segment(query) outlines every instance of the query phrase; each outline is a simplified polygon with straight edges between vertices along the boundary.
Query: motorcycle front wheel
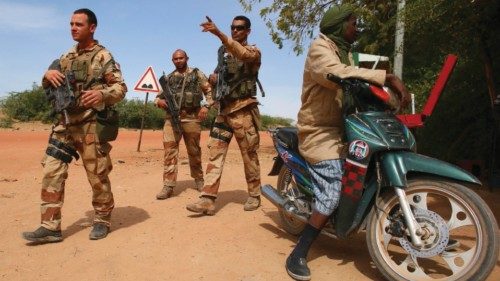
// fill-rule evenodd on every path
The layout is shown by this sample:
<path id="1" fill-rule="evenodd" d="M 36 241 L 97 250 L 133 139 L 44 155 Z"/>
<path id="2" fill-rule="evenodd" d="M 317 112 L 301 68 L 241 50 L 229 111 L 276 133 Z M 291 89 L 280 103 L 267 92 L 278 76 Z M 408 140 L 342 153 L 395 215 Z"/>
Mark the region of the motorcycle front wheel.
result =
<path id="1" fill-rule="evenodd" d="M 409 181 L 405 192 L 416 220 L 424 232 L 422 237 L 423 247 L 415 247 L 405 231 L 405 224 L 400 211 L 398 197 L 392 192 L 385 192 L 371 211 L 367 226 L 367 243 L 370 254 L 376 266 L 388 280 L 485 280 L 488 276 L 497 262 L 499 250 L 499 235 L 497 223 L 491 211 L 486 204 L 476 193 L 465 186 L 452 181 L 436 178 L 417 178 Z"/>

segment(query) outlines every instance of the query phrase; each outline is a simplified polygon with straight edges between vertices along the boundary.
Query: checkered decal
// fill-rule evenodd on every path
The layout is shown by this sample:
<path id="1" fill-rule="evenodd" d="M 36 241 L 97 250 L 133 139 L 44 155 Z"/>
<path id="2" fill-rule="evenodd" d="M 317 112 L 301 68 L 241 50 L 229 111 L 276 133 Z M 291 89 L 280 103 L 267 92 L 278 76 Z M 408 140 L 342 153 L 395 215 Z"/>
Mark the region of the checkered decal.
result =
<path id="1" fill-rule="evenodd" d="M 345 163 L 344 170 L 344 174 L 342 178 L 342 186 L 343 184 L 342 192 L 342 196 L 347 196 L 356 201 L 360 199 L 362 194 L 363 186 L 367 170 L 367 167 L 361 164 L 354 162 L 348 158 Z"/>

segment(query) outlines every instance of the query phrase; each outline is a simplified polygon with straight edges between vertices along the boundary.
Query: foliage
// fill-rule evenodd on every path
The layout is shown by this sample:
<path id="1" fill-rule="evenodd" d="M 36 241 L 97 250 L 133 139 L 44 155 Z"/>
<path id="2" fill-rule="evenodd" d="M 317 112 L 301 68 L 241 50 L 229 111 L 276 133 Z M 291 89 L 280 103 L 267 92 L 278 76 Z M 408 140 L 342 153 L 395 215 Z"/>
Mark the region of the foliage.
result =
<path id="1" fill-rule="evenodd" d="M 272 128 L 281 127 L 288 127 L 292 125 L 293 119 L 280 117 L 274 117 L 267 115 L 261 115 L 261 130 L 267 130 Z"/>
<path id="2" fill-rule="evenodd" d="M 238 0 L 246 11 L 250 11 L 255 6 L 260 6 L 265 2 L 270 4 L 260 7 L 260 14 L 269 30 L 272 41 L 282 48 L 285 41 L 292 41 L 293 45 L 293 51 L 297 54 L 301 54 L 304 50 L 304 46 L 318 31 L 319 22 L 325 10 L 332 5 L 343 3 L 354 3 L 360 19 L 359 23 L 359 27 L 362 32 L 357 44 L 362 52 L 390 55 L 394 42 L 395 20 L 397 1 L 393 0 L 389 1 L 381 0 L 364 1 L 318 0 L 277 0 L 273 1 L 253 0 Z"/>
<path id="3" fill-rule="evenodd" d="M 32 89 L 21 92 L 11 92 L 7 98 L 3 99 L 0 103 L 4 114 L 11 118 L 21 121 L 25 121 L 38 120 L 46 122 L 50 121 L 50 117 L 51 109 L 45 97 L 45 92 L 40 86 L 34 85 Z"/>
<path id="4" fill-rule="evenodd" d="M 12 126 L 14 122 L 12 118 L 8 117 L 0 117 L 0 128 L 12 128 Z"/>
<path id="5" fill-rule="evenodd" d="M 50 116 L 52 110 L 46 100 L 44 91 L 41 87 L 34 85 L 32 90 L 28 90 L 21 92 L 10 93 L 8 97 L 0 101 L 0 106 L 3 112 L 7 117 L 0 119 L 0 127 L 11 127 L 13 119 L 21 121 L 38 121 L 49 122 L 54 119 Z M 140 128 L 144 110 L 146 110 L 144 118 L 144 129 L 162 129 L 164 124 L 165 116 L 165 111 L 155 106 L 152 102 L 148 102 L 145 109 L 143 101 L 137 100 L 129 100 L 125 99 L 115 105 L 119 113 L 120 127 L 131 128 Z M 262 115 L 262 129 L 279 126 L 289 126 L 293 120 L 285 118 Z M 208 118 L 200 123 L 203 129 L 210 129 L 211 126 L 217 114 L 217 110 L 214 108 L 209 111 Z"/>
<path id="6" fill-rule="evenodd" d="M 402 14 L 405 24 L 404 65 L 404 80 L 409 91 L 415 94 L 417 103 L 417 112 L 421 110 L 446 55 L 451 53 L 458 55 L 458 63 L 450 81 L 435 110 L 423 129 L 418 131 L 420 152 L 451 161 L 470 158 L 487 160 L 493 124 L 485 79 L 485 65 L 492 64 L 493 77 L 500 78 L 500 2 L 493 0 L 415 0 L 406 2 L 406 6 Z M 376 54 L 394 57 L 394 39 L 398 0 L 383 1 L 379 0 L 268 0 L 238 0 L 247 11 L 257 7 L 269 30 L 272 39 L 281 49 L 286 41 L 290 41 L 296 54 L 302 53 L 304 47 L 317 32 L 319 23 L 324 11 L 332 5 L 343 3 L 352 3 L 357 7 L 358 25 L 362 31 L 355 46 L 354 51 Z M 500 88 L 499 80 L 495 82 L 496 89 Z"/>
<path id="7" fill-rule="evenodd" d="M 131 128 L 140 128 L 143 116 L 144 110 L 147 110 L 144 116 L 144 129 L 159 129 L 163 128 L 164 121 L 165 117 L 165 113 L 163 109 L 157 108 L 152 102 L 148 102 L 145 109 L 144 106 L 144 102 L 139 100 L 126 100 L 126 99 L 116 104 L 116 109 L 118 110 L 119 114 L 120 127 Z"/>

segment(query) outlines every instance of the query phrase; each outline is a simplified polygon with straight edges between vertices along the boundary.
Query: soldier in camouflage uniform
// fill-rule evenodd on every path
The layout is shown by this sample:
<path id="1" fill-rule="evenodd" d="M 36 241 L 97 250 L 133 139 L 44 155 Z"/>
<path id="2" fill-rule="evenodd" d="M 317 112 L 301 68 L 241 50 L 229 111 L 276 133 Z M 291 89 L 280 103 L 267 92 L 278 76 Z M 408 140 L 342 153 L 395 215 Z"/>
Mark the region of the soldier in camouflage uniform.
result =
<path id="1" fill-rule="evenodd" d="M 260 143 L 258 128 L 260 124 L 260 115 L 257 105 L 256 92 L 258 72 L 261 64 L 261 52 L 256 46 L 247 44 L 247 38 L 250 32 L 250 20 L 244 16 L 238 16 L 233 19 L 231 27 L 231 39 L 222 33 L 212 21 L 207 17 L 208 21 L 201 24 L 203 31 L 212 33 L 220 39 L 223 45 L 219 50 L 219 64 L 214 74 L 210 78 L 213 85 L 222 66 L 227 69 L 226 75 L 220 77 L 227 85 L 229 90 L 227 94 L 219 100 L 220 112 L 216 118 L 210 133 L 209 147 L 210 161 L 207 166 L 205 183 L 200 200 L 195 203 L 186 205 L 187 209 L 193 212 L 212 215 L 216 212 L 214 202 L 217 196 L 223 167 L 230 140 L 234 135 L 242 155 L 249 196 L 244 206 L 244 210 L 249 211 L 256 210 L 260 205 L 260 167 L 257 152 Z"/>
<path id="2" fill-rule="evenodd" d="M 172 56 L 172 61 L 176 69 L 164 78 L 180 109 L 181 133 L 174 129 L 171 116 L 167 110 L 166 118 L 163 130 L 164 158 L 163 189 L 155 196 L 159 201 L 171 197 L 176 184 L 177 176 L 177 168 L 180 139 L 184 138 L 189 160 L 191 176 L 195 181 L 195 188 L 200 191 L 204 184 L 203 173 L 201 161 L 200 135 L 201 133 L 201 122 L 207 118 L 209 108 L 213 105 L 212 92 L 211 87 L 204 73 L 197 68 L 188 67 L 187 63 L 189 58 L 185 51 L 179 49 L 174 52 Z M 159 107 L 166 109 L 167 105 L 165 98 L 164 93 L 159 93 L 155 100 L 155 104 Z M 203 95 L 205 95 L 206 102 L 203 102 Z"/>
<path id="3" fill-rule="evenodd" d="M 106 237 L 109 231 L 111 213 L 114 207 L 114 200 L 108 175 L 112 169 L 112 165 L 109 153 L 112 146 L 106 141 L 102 141 L 101 135 L 96 133 L 96 114 L 108 111 L 109 107 L 120 101 L 124 98 L 127 88 L 122 78 L 121 72 L 110 52 L 101 45 L 93 37 L 97 24 L 96 14 L 87 9 L 79 9 L 73 13 L 70 24 L 72 37 L 78 43 L 61 57 L 58 66 L 61 70 L 48 70 L 43 77 L 42 86 L 47 89 L 51 87 L 57 88 L 64 83 L 65 74 L 72 72 L 75 79 L 72 86 L 76 99 L 76 105 L 68 110 L 70 124 L 64 124 L 62 117 L 53 127 L 45 157 L 42 162 L 43 170 L 43 175 L 41 195 L 41 226 L 33 232 L 24 232 L 23 237 L 30 241 L 41 243 L 62 241 L 61 228 L 61 209 L 64 201 L 65 183 L 68 176 L 68 166 L 74 156 L 77 160 L 81 156 L 84 167 L 93 192 L 92 202 L 95 212 L 94 222 L 89 238 L 94 240 Z"/>

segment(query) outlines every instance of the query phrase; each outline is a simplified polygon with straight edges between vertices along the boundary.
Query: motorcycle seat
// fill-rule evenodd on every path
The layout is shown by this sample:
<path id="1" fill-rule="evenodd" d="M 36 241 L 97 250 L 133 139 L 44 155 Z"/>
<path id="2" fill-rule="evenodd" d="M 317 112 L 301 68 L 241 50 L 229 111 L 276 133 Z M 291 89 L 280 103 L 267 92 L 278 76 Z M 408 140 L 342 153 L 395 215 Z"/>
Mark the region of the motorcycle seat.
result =
<path id="1" fill-rule="evenodd" d="M 298 143 L 297 128 L 295 127 L 282 127 L 284 128 L 279 128 L 277 134 L 277 138 L 288 148 L 294 151 L 298 151 Z"/>

